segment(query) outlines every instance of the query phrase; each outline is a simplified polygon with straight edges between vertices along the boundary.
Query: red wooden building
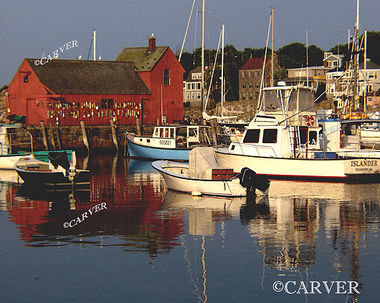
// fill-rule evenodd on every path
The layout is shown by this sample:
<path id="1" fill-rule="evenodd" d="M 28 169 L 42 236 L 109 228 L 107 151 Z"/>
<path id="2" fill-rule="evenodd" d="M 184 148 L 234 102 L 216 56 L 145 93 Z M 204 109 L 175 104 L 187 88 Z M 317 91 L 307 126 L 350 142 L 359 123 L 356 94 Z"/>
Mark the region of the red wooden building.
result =
<path id="1" fill-rule="evenodd" d="M 156 40 L 153 35 L 148 38 L 148 47 L 138 47 L 124 48 L 117 57 L 115 61 L 134 62 L 136 67 L 136 71 L 143 80 L 150 90 L 152 94 L 152 105 L 149 109 L 149 113 L 145 111 L 145 114 L 150 117 L 154 117 L 160 119 L 162 115 L 166 117 L 167 122 L 172 123 L 176 121 L 183 121 L 183 79 L 184 69 L 174 54 L 168 46 L 156 46 Z"/>
<path id="2" fill-rule="evenodd" d="M 41 60 L 31 59 L 24 59 L 16 74 L 9 85 L 7 103 L 7 116 L 14 114 L 26 117 L 26 124 L 39 125 L 41 120 L 48 124 L 58 123 L 62 125 L 78 125 L 82 119 L 86 125 L 108 125 L 111 117 L 119 124 L 136 124 L 136 117 L 140 116 L 143 123 L 155 123 L 154 119 L 144 115 L 144 108 L 148 111 L 152 101 L 150 91 L 135 71 L 133 63 L 102 61 L 72 60 L 53 60 L 41 65 L 35 65 Z"/>

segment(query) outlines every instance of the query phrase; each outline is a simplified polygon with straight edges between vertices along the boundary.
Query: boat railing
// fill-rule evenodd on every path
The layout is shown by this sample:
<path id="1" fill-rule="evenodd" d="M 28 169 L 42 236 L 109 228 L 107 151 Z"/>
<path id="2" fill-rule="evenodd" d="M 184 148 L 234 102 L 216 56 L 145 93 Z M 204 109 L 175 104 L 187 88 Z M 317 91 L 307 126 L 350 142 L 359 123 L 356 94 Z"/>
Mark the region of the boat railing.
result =
<path id="1" fill-rule="evenodd" d="M 27 130 L 25 130 L 29 137 L 29 141 L 27 141 L 23 140 L 23 134 L 19 133 L 7 133 L 5 136 L 8 138 L 1 145 L 1 150 L 2 154 L 6 154 L 5 150 L 7 150 L 7 154 L 12 154 L 15 148 L 17 148 L 17 150 L 21 150 L 33 152 L 33 137 L 31 133 Z"/>
<path id="2" fill-rule="evenodd" d="M 243 155 L 252 155 L 252 150 L 254 150 L 255 151 L 257 156 L 268 157 L 278 157 L 278 156 L 273 146 L 265 145 L 259 145 L 247 143 L 235 142 L 233 144 L 235 146 L 239 146 L 240 149 Z M 249 150 L 248 154 L 245 153 L 245 150 Z M 232 145 L 229 147 L 231 148 Z"/>

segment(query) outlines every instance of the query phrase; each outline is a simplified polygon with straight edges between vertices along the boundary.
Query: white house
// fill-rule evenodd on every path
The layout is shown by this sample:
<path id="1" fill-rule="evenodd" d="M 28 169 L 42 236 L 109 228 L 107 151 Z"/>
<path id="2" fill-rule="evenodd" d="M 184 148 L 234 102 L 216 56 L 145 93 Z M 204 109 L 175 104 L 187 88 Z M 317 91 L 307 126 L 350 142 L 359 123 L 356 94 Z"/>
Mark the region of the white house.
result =
<path id="1" fill-rule="evenodd" d="M 324 58 L 323 60 L 324 66 L 330 69 L 334 69 L 341 68 L 343 64 L 344 55 L 338 55 L 334 54 L 331 52 L 324 52 Z"/>
<path id="2" fill-rule="evenodd" d="M 331 71 L 326 74 L 326 92 L 327 96 L 338 100 L 338 109 L 344 106 L 342 98 L 343 95 L 348 96 L 352 95 L 353 81 L 353 70 L 337 71 Z M 380 88 L 380 68 L 377 64 L 373 63 L 367 59 L 367 63 L 365 69 L 363 63 L 360 64 L 359 74 L 358 77 L 359 95 L 364 96 L 366 91 L 366 95 L 374 95 Z"/>
<path id="3" fill-rule="evenodd" d="M 187 78 L 183 83 L 183 101 L 185 104 L 188 103 L 192 106 L 198 106 L 198 108 L 201 104 L 201 67 L 196 67 L 195 69 L 191 70 Z"/>

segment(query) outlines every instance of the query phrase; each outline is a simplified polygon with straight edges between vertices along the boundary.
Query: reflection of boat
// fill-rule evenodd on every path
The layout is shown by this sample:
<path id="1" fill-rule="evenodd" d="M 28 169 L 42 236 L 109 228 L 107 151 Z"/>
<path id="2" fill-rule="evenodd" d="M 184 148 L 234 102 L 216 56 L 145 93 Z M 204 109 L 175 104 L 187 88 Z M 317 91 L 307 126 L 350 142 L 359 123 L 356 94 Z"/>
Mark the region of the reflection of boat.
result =
<path id="1" fill-rule="evenodd" d="M 22 181 L 19 177 L 16 171 L 14 170 L 0 170 L 0 182 L 18 183 L 18 182 Z"/>
<path id="2" fill-rule="evenodd" d="M 186 126 L 156 126 L 152 136 L 136 136 L 138 135 L 127 134 L 128 150 L 129 156 L 138 158 L 155 159 L 180 160 L 188 160 L 188 154 L 194 144 L 199 144 L 204 143 L 209 144 L 207 135 L 205 131 L 207 126 L 200 126 L 188 125 Z"/>
<path id="3" fill-rule="evenodd" d="M 235 215 L 239 215 L 240 207 L 246 203 L 246 198 L 242 197 L 213 197 L 209 196 L 195 197 L 191 195 L 170 190 L 168 190 L 165 194 L 163 201 L 162 208 L 167 210 L 172 209 L 178 210 L 179 209 L 202 209 L 223 210 L 227 211 Z"/>
<path id="4" fill-rule="evenodd" d="M 233 167 L 234 171 L 238 172 L 244 167 L 248 167 L 254 170 L 259 174 L 264 174 L 273 179 L 304 180 L 331 182 L 380 182 L 380 161 L 375 159 L 338 159 L 336 153 L 326 153 L 326 147 L 321 148 L 318 132 L 322 129 L 314 125 L 314 113 L 309 111 L 314 105 L 314 98 L 309 88 L 294 86 L 277 86 L 263 89 L 263 98 L 259 112 L 250 123 L 245 132 L 241 143 L 231 143 L 228 148 L 221 148 L 216 150 L 216 158 L 222 167 Z"/>
<path id="5" fill-rule="evenodd" d="M 64 202 L 70 201 L 74 199 L 79 199 L 80 202 L 90 202 L 90 193 L 89 188 L 81 189 L 77 189 L 73 190 L 72 188 L 57 190 L 52 191 L 47 189 L 41 188 L 32 187 L 28 186 L 24 183 L 19 187 L 17 192 L 17 196 L 33 200 L 55 202 L 61 202 L 66 201 Z"/>
<path id="6" fill-rule="evenodd" d="M 271 202 L 274 199 L 283 199 L 283 197 L 294 198 L 322 199 L 326 199 L 338 201 L 348 201 L 353 200 L 353 197 L 358 200 L 372 199 L 375 200 L 380 196 L 380 184 L 357 184 L 335 183 L 306 182 L 296 181 L 292 181 L 272 180 L 269 193 L 269 198 Z"/>
<path id="7" fill-rule="evenodd" d="M 128 161 L 128 174 L 151 172 L 155 172 L 155 171 L 152 166 L 152 161 L 146 160 L 141 160 L 129 158 Z"/>
<path id="8" fill-rule="evenodd" d="M 68 161 L 66 153 L 53 152 L 49 154 L 50 162 L 48 163 L 34 159 L 27 158 L 21 159 L 17 162 L 15 168 L 18 174 L 24 181 L 27 185 L 35 185 L 47 187 L 73 187 L 71 186 L 79 187 L 83 186 L 85 187 L 90 185 L 90 170 L 78 170 L 72 165 Z"/>

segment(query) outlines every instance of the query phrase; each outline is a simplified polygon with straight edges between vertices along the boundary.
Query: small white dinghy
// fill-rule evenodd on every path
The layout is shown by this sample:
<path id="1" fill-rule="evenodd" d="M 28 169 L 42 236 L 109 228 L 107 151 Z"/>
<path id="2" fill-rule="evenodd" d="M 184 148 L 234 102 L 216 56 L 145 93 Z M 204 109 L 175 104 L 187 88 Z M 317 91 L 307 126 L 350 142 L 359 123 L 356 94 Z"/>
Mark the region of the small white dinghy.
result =
<path id="1" fill-rule="evenodd" d="M 263 176 L 256 176 L 255 172 L 245 167 L 240 174 L 234 176 L 233 169 L 220 168 L 216 162 L 213 148 L 207 147 L 196 147 L 189 154 L 189 163 L 182 163 L 164 160 L 154 161 L 152 165 L 163 177 L 169 189 L 182 192 L 189 193 L 193 195 L 205 195 L 231 197 L 238 197 L 247 196 L 247 191 L 251 192 L 258 188 L 262 192 L 266 194 L 269 186 L 270 181 Z"/>

